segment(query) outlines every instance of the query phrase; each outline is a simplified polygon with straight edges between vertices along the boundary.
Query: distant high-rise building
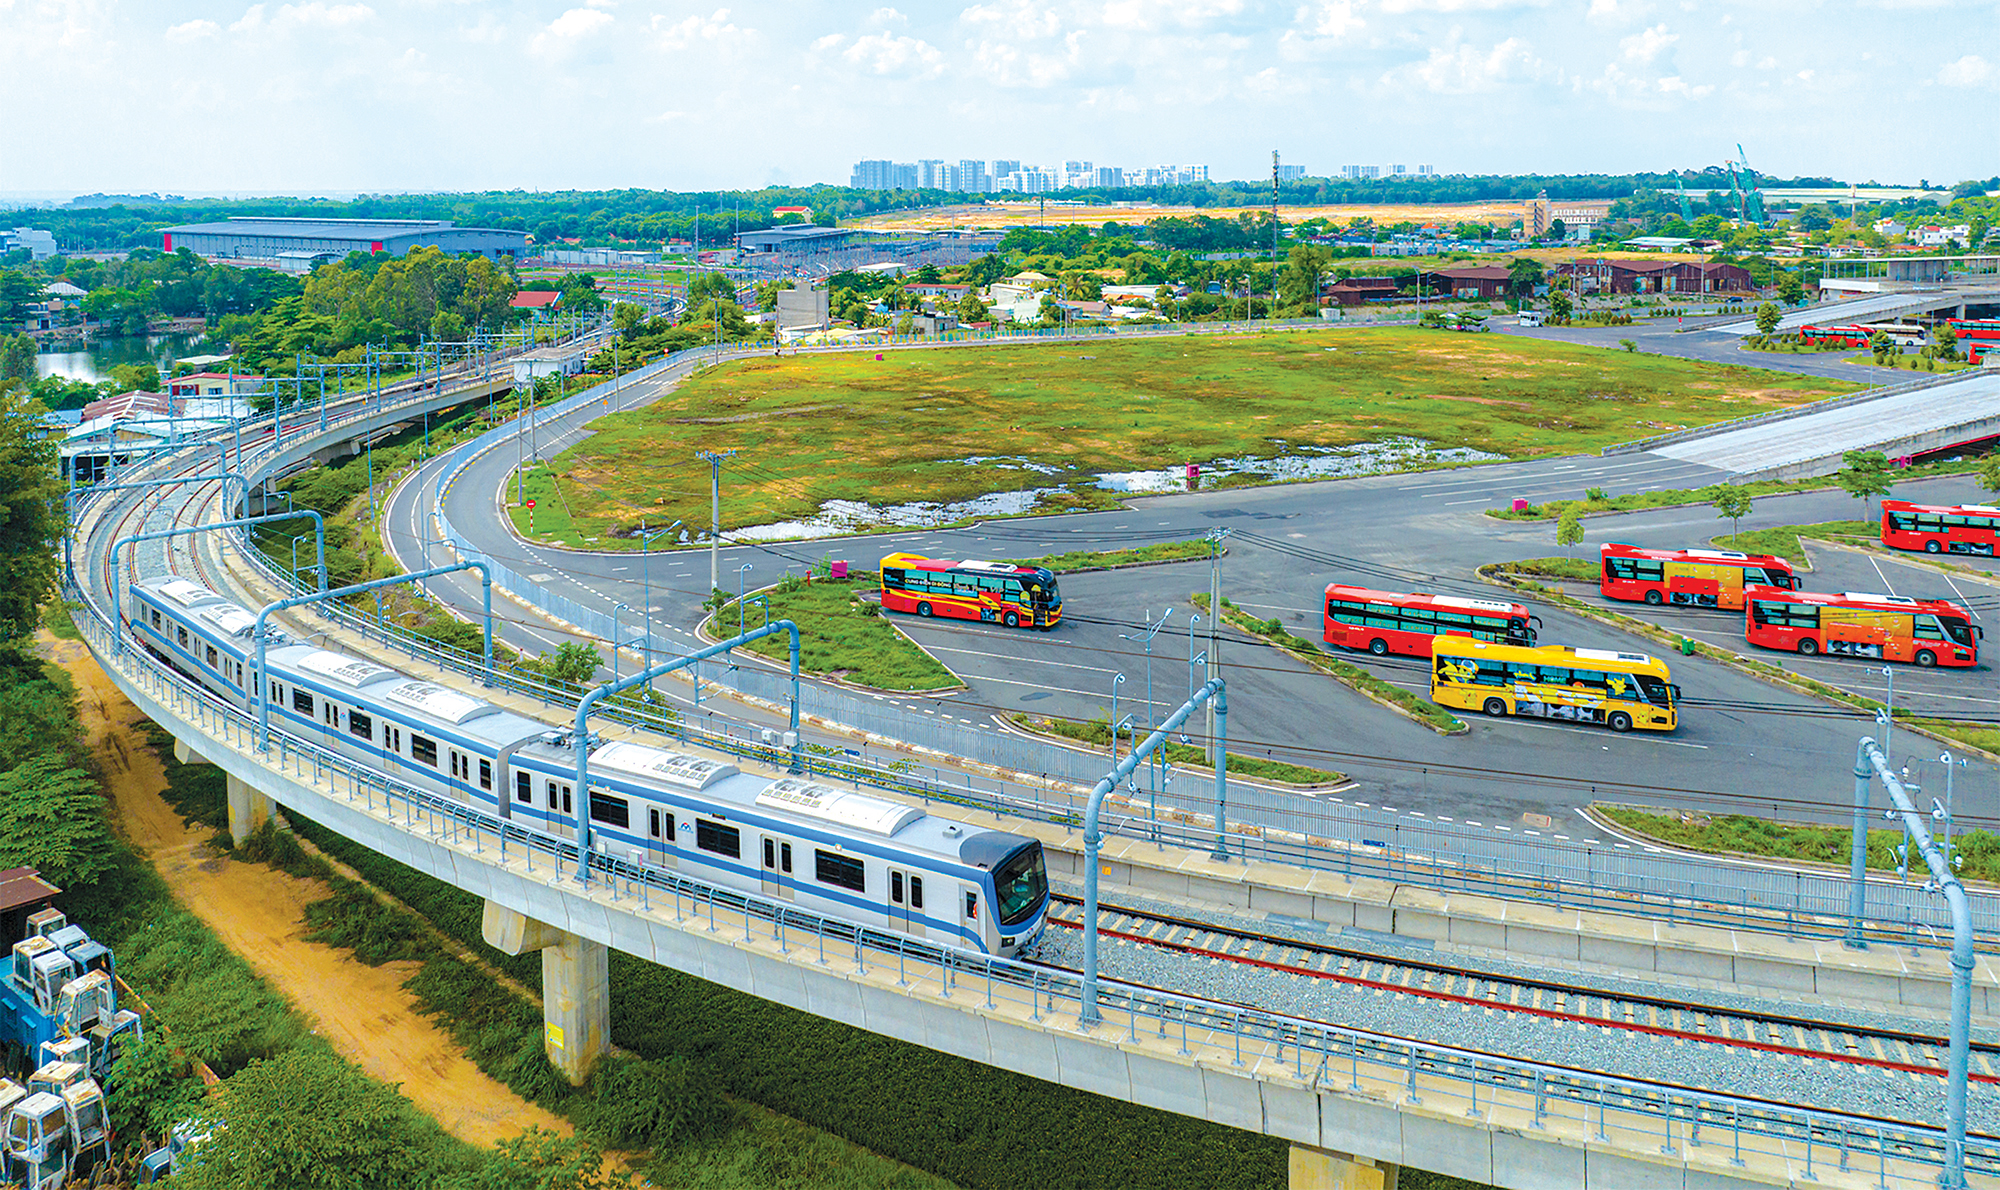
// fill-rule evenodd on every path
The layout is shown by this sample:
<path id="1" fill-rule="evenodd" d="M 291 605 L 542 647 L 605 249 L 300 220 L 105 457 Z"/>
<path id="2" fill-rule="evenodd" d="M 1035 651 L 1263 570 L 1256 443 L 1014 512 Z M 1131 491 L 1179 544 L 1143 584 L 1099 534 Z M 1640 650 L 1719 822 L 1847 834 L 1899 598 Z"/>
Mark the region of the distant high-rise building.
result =
<path id="1" fill-rule="evenodd" d="M 892 188 L 899 189 L 913 189 L 917 187 L 919 177 L 918 166 L 914 163 L 894 163 L 892 171 Z"/>
<path id="2" fill-rule="evenodd" d="M 1277 168 L 1277 174 L 1280 180 L 1295 180 L 1304 178 L 1306 174 L 1305 166 L 1298 165 L 1288 165 L 1280 164 Z"/>
<path id="3" fill-rule="evenodd" d="M 1407 172 L 1407 167 L 1402 164 L 1393 164 L 1390 168 L 1392 176 L 1397 177 L 1404 176 Z"/>
<path id="4" fill-rule="evenodd" d="M 1209 180 L 1209 167 L 1205 165 L 1182 165 L 1177 168 L 1177 181 L 1183 184 L 1206 184 Z"/>
<path id="5" fill-rule="evenodd" d="M 851 184 L 852 188 L 876 190 L 894 188 L 894 164 L 886 160 L 865 160 L 857 163 L 854 167 Z"/>
<path id="6" fill-rule="evenodd" d="M 932 189 L 947 189 L 949 180 L 945 175 L 945 162 L 940 159 L 923 159 L 916 163 L 917 180 L 916 185 L 921 188 Z"/>
<path id="7" fill-rule="evenodd" d="M 1360 180 L 1375 179 L 1381 176 L 1381 165 L 1348 165 L 1343 167 L 1342 172 L 1344 176 L 1350 179 Z"/>
<path id="8" fill-rule="evenodd" d="M 996 180 L 1020 171 L 1022 167 L 1021 161 L 997 159 L 991 162 L 991 176 Z"/>
<path id="9" fill-rule="evenodd" d="M 1433 178 L 1437 175 L 1434 166 L 1427 164 L 1421 164 L 1416 167 L 1416 175 L 1421 178 Z"/>
<path id="10" fill-rule="evenodd" d="M 1094 169 L 1094 186 L 1098 188 L 1114 189 L 1123 187 L 1127 184 L 1125 172 L 1121 167 L 1099 166 Z"/>
<path id="11" fill-rule="evenodd" d="M 957 191 L 967 193 L 984 193 L 991 190 L 990 176 L 983 161 L 962 158 L 955 172 L 954 187 Z"/>

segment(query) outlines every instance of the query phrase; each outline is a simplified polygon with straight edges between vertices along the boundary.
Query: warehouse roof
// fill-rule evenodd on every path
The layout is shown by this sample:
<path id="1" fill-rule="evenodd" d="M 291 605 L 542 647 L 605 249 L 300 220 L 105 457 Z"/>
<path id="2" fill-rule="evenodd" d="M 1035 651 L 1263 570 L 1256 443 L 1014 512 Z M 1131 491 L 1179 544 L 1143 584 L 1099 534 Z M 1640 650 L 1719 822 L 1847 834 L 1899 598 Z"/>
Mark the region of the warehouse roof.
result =
<path id="1" fill-rule="evenodd" d="M 486 231 L 491 229 L 456 227 L 446 220 L 390 220 L 241 216 L 232 216 L 227 221 L 177 226 L 163 230 L 178 234 L 218 234 L 374 241 L 412 235 L 433 234 L 444 231 Z"/>

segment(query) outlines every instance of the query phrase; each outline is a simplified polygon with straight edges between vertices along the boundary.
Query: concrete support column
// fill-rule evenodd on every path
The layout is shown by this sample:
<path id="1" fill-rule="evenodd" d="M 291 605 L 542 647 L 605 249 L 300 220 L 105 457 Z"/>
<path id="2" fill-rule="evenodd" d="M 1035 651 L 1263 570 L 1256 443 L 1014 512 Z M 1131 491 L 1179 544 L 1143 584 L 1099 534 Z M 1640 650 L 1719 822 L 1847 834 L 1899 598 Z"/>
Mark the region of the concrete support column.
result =
<path id="1" fill-rule="evenodd" d="M 1289 1190 L 1396 1190 L 1399 1176 L 1398 1166 L 1327 1150 L 1294 1144 L 1289 1150 Z"/>
<path id="2" fill-rule="evenodd" d="M 227 776 L 227 803 L 229 832 L 233 843 L 240 846 L 270 819 L 272 811 L 272 800 L 265 794 L 253 788 L 234 775 Z"/>
<path id="3" fill-rule="evenodd" d="M 535 920 L 488 900 L 483 907 L 482 934 L 487 943 L 507 954 L 519 955 L 538 950 L 542 952 L 545 1051 L 551 1064 L 574 1085 L 581 1085 L 609 1044 L 609 998 L 608 947 Z"/>

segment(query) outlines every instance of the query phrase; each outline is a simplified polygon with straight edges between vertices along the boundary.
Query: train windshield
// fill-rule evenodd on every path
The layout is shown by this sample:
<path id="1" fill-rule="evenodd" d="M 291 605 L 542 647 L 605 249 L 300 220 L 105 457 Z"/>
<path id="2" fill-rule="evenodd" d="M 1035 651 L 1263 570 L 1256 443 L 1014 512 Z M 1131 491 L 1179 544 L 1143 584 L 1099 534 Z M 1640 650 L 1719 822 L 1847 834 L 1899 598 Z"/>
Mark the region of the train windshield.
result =
<path id="1" fill-rule="evenodd" d="M 999 923 L 1004 928 L 1019 924 L 1030 917 L 1047 892 L 1047 880 L 1042 849 L 1039 842 L 1030 842 L 1012 853 L 995 868 L 993 873 Z"/>

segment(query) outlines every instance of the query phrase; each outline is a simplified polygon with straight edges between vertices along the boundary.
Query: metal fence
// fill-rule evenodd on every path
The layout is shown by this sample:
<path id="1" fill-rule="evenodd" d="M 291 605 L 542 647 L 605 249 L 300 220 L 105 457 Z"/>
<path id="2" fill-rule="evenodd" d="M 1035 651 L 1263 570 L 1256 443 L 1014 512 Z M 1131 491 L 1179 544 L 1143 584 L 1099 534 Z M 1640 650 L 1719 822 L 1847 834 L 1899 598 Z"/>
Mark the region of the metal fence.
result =
<path id="1" fill-rule="evenodd" d="M 1136 1042 L 1141 1032 L 1179 1046 L 1179 1054 L 1321 1091 L 1390 1097 L 1391 1103 L 1446 1104 L 1471 1127 L 1498 1126 L 1499 1111 L 1582 1128 L 1597 1141 L 1672 1159 L 1702 1161 L 1706 1153 L 1741 1166 L 1747 1156 L 1803 1165 L 1806 1181 L 1836 1170 L 1858 1172 L 1893 1190 L 1933 1185 L 1947 1158 L 1944 1130 L 1662 1085 L 1368 1032 L 1110 981 L 1099 988 L 1100 1043 Z M 551 875 L 575 872 L 613 893 L 606 910 L 695 925 L 719 939 L 768 935 L 783 953 L 809 963 L 852 959 L 859 971 L 895 964 L 901 984 L 979 1010 L 1010 1003 L 1036 1023 L 1081 1018 L 1082 980 L 1072 972 L 964 951 L 799 910 L 788 902 L 702 883 L 662 869 L 579 848 L 443 796 L 412 788 L 309 742 L 259 728 L 253 718 L 123 643 L 116 626 L 84 591 L 85 606 L 78 625 L 97 659 L 129 686 L 195 730 L 330 799 L 408 832 L 423 845 L 448 846 L 478 862 L 543 864 Z M 2000 1141 L 1975 1135 L 1967 1147 L 1967 1170 L 1983 1180 L 2000 1176 Z"/>

